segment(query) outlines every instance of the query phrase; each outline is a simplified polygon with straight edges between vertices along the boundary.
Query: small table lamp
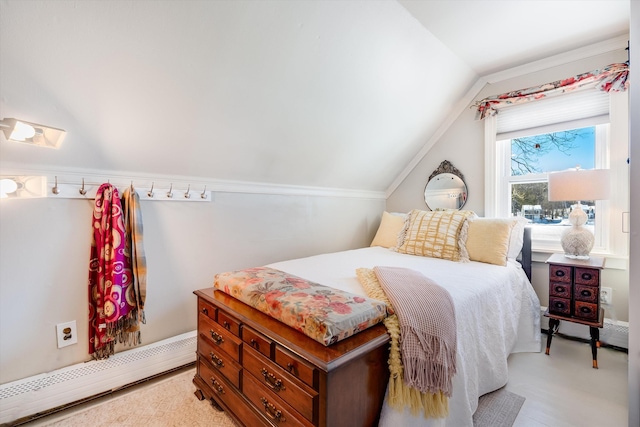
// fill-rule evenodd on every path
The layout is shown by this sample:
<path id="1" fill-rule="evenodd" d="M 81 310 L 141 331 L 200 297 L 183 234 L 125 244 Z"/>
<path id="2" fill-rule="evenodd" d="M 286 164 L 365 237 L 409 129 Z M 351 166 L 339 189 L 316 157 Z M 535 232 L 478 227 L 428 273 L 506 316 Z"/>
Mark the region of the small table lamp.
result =
<path id="1" fill-rule="evenodd" d="M 569 216 L 569 222 L 573 225 L 562 232 L 561 244 L 567 258 L 578 259 L 589 259 L 589 254 L 594 244 L 594 234 L 584 226 L 588 219 L 580 203 L 581 200 L 600 200 L 609 198 L 610 181 L 608 169 L 578 170 L 549 173 L 548 178 L 548 201 L 578 201 Z"/>

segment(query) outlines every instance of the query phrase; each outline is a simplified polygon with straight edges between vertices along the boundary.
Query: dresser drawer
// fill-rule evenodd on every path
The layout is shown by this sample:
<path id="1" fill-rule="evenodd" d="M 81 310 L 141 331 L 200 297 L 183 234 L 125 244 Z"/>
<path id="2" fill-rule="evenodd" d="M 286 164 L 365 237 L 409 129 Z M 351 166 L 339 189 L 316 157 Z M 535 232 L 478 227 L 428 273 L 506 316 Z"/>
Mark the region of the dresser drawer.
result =
<path id="1" fill-rule="evenodd" d="M 286 350 L 279 346 L 275 346 L 275 362 L 286 371 L 290 373 L 295 377 L 298 378 L 311 387 L 317 390 L 318 388 L 318 377 L 319 373 L 317 369 L 304 360 Z"/>
<path id="2" fill-rule="evenodd" d="M 260 354 L 247 347 L 243 347 L 243 365 L 246 371 L 253 375 L 259 384 L 269 389 L 293 407 L 298 412 L 310 421 L 314 421 L 314 416 L 317 412 L 318 395 L 315 391 L 294 378 L 280 367 Z"/>
<path id="3" fill-rule="evenodd" d="M 203 314 L 199 314 L 198 326 L 198 330 L 200 333 L 200 337 L 203 337 L 213 344 L 213 348 L 217 347 L 221 348 L 236 361 L 240 362 L 240 356 L 242 341 L 236 336 Z"/>
<path id="4" fill-rule="evenodd" d="M 243 384 L 243 393 L 252 403 L 261 412 L 276 426 L 298 426 L 313 427 L 314 425 L 303 417 L 273 393 L 255 380 L 252 375 L 246 375 Z"/>
<path id="5" fill-rule="evenodd" d="M 200 359 L 198 365 L 198 372 L 200 376 L 207 384 L 215 397 L 221 400 L 226 404 L 229 405 L 228 399 L 234 394 L 233 387 L 226 382 L 221 375 L 207 365 L 207 363 Z"/>
<path id="6" fill-rule="evenodd" d="M 580 284 L 596 286 L 599 284 L 599 269 L 577 268 L 575 270 L 575 283 Z"/>
<path id="7" fill-rule="evenodd" d="M 571 290 L 572 288 L 570 283 L 558 282 L 549 282 L 549 295 L 552 296 L 569 299 L 571 298 Z"/>
<path id="8" fill-rule="evenodd" d="M 549 299 L 549 312 L 554 314 L 558 314 L 567 316 L 571 315 L 571 300 L 569 299 L 562 298 L 550 296 Z"/>
<path id="9" fill-rule="evenodd" d="M 214 345 L 206 339 L 199 337 L 198 346 L 198 350 L 202 358 L 207 360 L 211 365 L 225 376 L 235 387 L 240 388 L 240 382 L 242 366 L 219 347 Z"/>
<path id="10" fill-rule="evenodd" d="M 272 340 L 255 331 L 251 328 L 243 324 L 242 333 L 242 338 L 244 342 L 268 358 L 272 358 L 275 345 Z"/>
<path id="11" fill-rule="evenodd" d="M 599 288 L 596 286 L 592 286 L 576 284 L 575 287 L 575 301 L 582 301 L 589 302 L 597 304 L 598 302 L 598 298 Z"/>
<path id="12" fill-rule="evenodd" d="M 198 299 L 198 312 L 201 313 L 206 316 L 215 321 L 217 312 L 217 308 L 211 304 L 202 299 Z"/>
<path id="13" fill-rule="evenodd" d="M 574 316 L 581 319 L 593 321 L 598 321 L 598 305 L 592 303 L 580 301 L 575 301 L 575 309 Z"/>
<path id="14" fill-rule="evenodd" d="M 219 309 L 217 316 L 217 322 L 221 325 L 227 330 L 234 334 L 235 336 L 240 337 L 240 322 L 223 311 Z"/>
<path id="15" fill-rule="evenodd" d="M 571 271 L 572 273 L 572 268 L 568 266 L 550 265 L 549 272 L 549 280 L 553 282 L 557 282 L 572 283 Z"/>

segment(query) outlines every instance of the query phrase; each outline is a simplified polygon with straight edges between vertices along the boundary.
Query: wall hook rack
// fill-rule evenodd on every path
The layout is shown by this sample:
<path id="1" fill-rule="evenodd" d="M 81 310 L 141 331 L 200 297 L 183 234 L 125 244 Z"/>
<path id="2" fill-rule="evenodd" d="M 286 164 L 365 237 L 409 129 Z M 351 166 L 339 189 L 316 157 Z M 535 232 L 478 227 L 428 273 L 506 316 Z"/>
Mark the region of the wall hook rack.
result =
<path id="1" fill-rule="evenodd" d="M 76 177 L 75 181 L 59 179 L 59 176 L 53 176 L 53 185 L 47 183 L 48 191 L 48 197 L 57 198 L 95 199 L 95 195 L 101 184 L 107 182 L 118 188 L 121 195 L 127 187 L 134 191 L 133 180 L 125 180 L 121 183 L 120 180 L 110 179 L 96 180 L 93 182 L 87 181 L 84 177 L 78 182 Z M 170 183 L 167 187 L 155 187 L 155 181 L 152 180 L 149 191 L 138 192 L 139 200 L 160 201 L 177 201 L 210 202 L 211 198 L 206 191 L 206 184 L 204 190 L 199 197 L 191 197 L 191 183 L 178 183 L 179 186 L 186 185 L 186 190 L 183 197 L 174 197 L 173 189 L 174 183 Z M 161 191 L 167 197 L 158 197 L 156 190 Z"/>

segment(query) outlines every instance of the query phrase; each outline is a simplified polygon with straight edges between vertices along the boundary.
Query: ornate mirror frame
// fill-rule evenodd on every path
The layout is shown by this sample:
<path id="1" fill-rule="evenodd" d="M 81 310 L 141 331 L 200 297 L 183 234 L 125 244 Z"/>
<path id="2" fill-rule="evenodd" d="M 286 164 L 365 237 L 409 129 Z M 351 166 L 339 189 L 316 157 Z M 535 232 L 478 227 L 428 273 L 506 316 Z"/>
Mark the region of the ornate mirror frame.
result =
<path id="1" fill-rule="evenodd" d="M 425 203 L 431 210 L 442 209 L 461 209 L 466 203 L 468 196 L 467 187 L 461 172 L 456 168 L 448 160 L 444 160 L 434 172 L 430 175 L 424 191 Z"/>

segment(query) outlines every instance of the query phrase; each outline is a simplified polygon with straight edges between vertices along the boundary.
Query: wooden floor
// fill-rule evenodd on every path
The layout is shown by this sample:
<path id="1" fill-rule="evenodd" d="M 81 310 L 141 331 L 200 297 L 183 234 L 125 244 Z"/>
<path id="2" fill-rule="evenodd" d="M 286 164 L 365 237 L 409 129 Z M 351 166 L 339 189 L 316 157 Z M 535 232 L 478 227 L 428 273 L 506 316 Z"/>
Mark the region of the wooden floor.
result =
<path id="1" fill-rule="evenodd" d="M 537 427 L 541 426 L 558 427 L 628 427 L 628 353 L 608 348 L 599 348 L 598 353 L 598 361 L 599 369 L 592 369 L 591 351 L 590 344 L 575 341 L 556 335 L 553 339 L 549 356 L 542 353 L 524 353 L 512 354 L 509 358 L 509 379 L 506 389 L 527 398 L 516 420 L 514 427 Z M 543 345 L 546 346 L 547 335 L 543 334 Z"/>
<path id="2" fill-rule="evenodd" d="M 511 355 L 509 359 L 509 380 L 506 389 L 527 398 L 515 422 L 514 427 L 628 427 L 628 412 L 627 407 L 628 401 L 627 374 L 628 355 L 624 352 L 608 348 L 600 348 L 598 354 L 599 369 L 592 369 L 590 344 L 555 336 L 552 343 L 550 356 L 541 353 L 520 353 Z M 23 425 L 30 426 L 44 426 L 65 418 L 71 413 L 99 403 L 95 401 L 62 413 L 58 413 Z M 542 334 L 543 342 L 546 342 L 546 335 Z M 135 387 L 149 387 L 143 384 Z"/>

